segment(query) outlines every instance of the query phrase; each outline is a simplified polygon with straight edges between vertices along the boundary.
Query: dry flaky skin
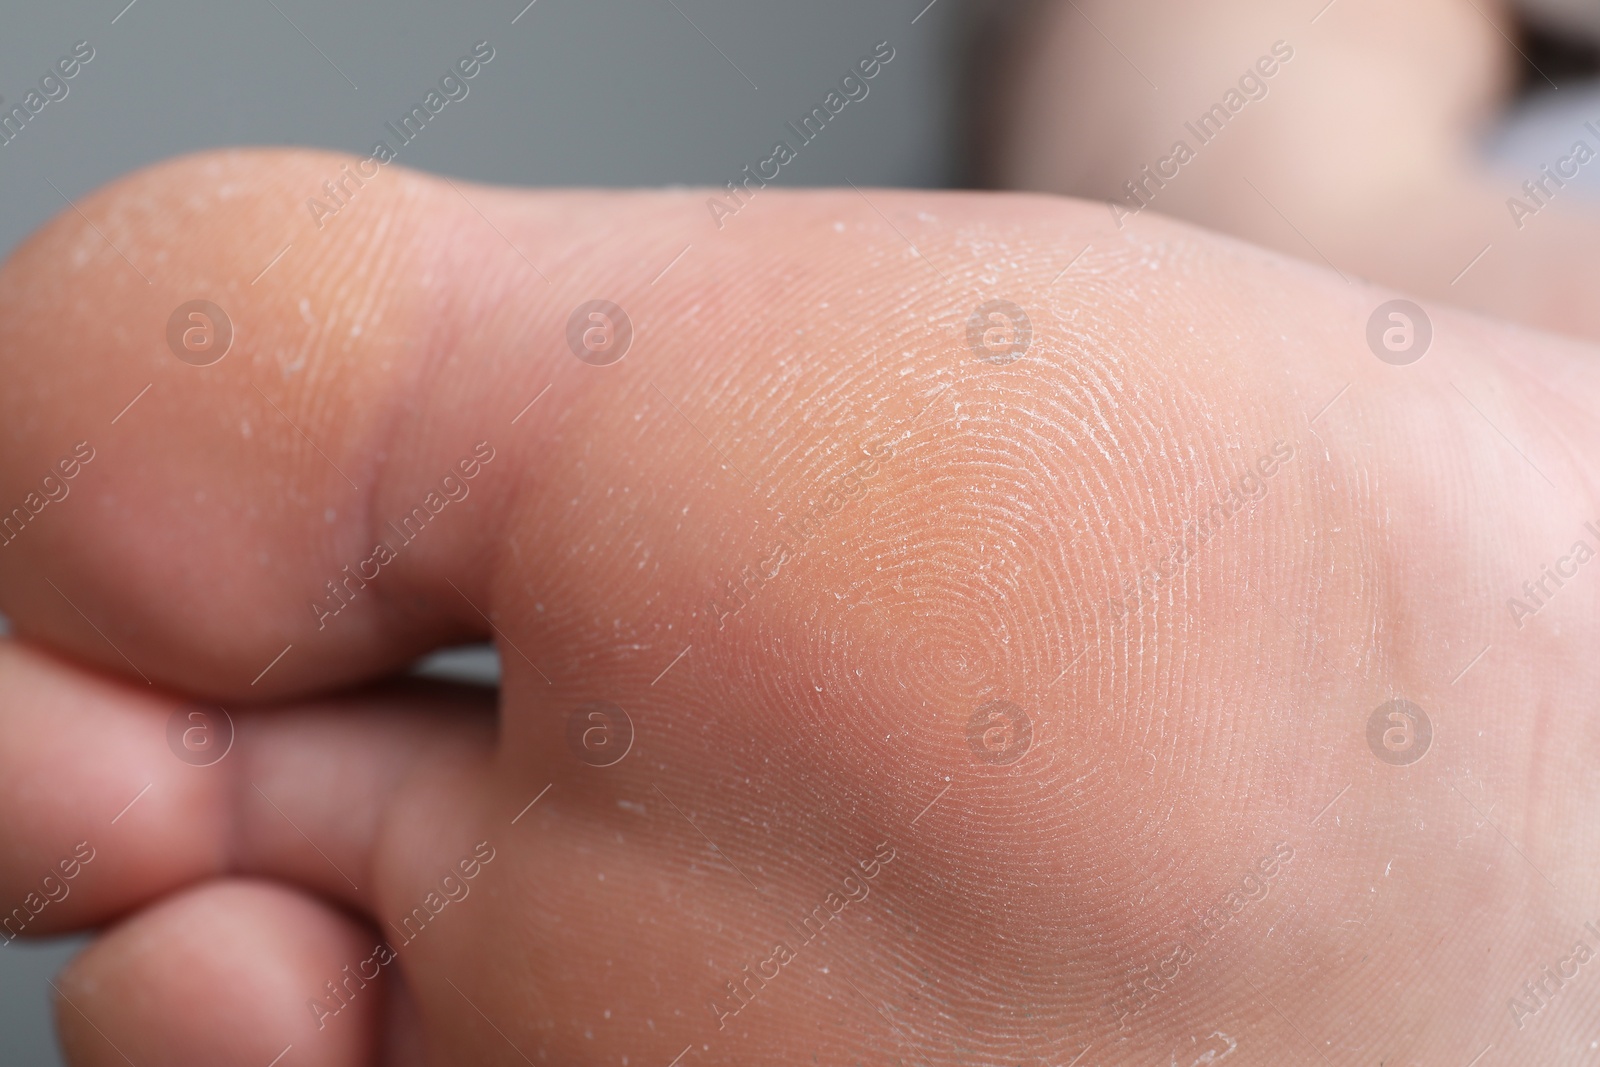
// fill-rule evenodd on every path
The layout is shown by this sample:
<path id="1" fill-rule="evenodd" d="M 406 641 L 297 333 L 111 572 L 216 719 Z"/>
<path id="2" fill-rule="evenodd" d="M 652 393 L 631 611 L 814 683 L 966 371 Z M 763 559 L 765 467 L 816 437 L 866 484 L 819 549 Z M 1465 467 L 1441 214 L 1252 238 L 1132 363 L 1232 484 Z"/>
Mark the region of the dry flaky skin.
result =
<path id="1" fill-rule="evenodd" d="M 513 193 L 386 171 L 319 233 L 301 205 L 344 160 L 300 152 L 235 152 L 169 163 L 82 200 L 17 253 L 0 278 L 0 493 L 17 501 L 80 439 L 97 450 L 72 487 L 0 552 L 0 603 L 23 635 L 116 676 L 93 676 L 20 643 L 3 651 L 0 796 L 9 811 L 0 896 L 18 901 L 74 842 L 92 836 L 98 856 L 34 933 L 132 916 L 69 972 L 62 1018 L 78 1062 L 266 1062 L 289 1043 L 298 1063 L 349 1064 L 378 1053 L 380 990 L 359 990 L 323 1030 L 306 1002 L 389 937 L 415 1007 L 389 1011 L 392 1062 L 680 1064 L 885 1063 L 1192 1063 L 1235 1047 L 1236 1062 L 1465 1063 L 1489 1044 L 1498 1063 L 1579 1063 L 1600 1003 L 1588 966 L 1536 1011 L 1524 987 L 1598 924 L 1593 642 L 1600 574 L 1585 566 L 1519 627 L 1505 603 L 1595 522 L 1592 350 L 1432 306 L 1433 348 L 1410 367 L 1380 363 L 1365 342 L 1368 315 L 1393 294 L 1146 214 L 1117 230 L 1101 206 L 1030 196 L 765 191 L 718 232 L 699 193 Z M 317 696 L 390 670 L 437 642 L 496 636 L 507 672 L 497 739 L 480 699 L 412 687 Z M 322 627 L 311 605 L 482 441 L 494 451 L 457 500 Z M 173 759 L 165 733 L 180 690 L 222 702 L 240 722 L 235 752 L 203 770 Z M 224 306 L 238 334 L 228 357 L 202 369 L 174 360 L 162 338 L 172 308 L 200 296 Z M 596 296 L 624 306 L 637 334 L 621 363 L 592 368 L 566 348 L 567 314 Z M 587 766 L 568 745 L 568 714 L 590 700 L 619 704 L 636 728 L 630 752 L 612 767 Z M 1421 762 L 1392 767 L 1367 747 L 1368 717 L 1394 696 L 1424 707 L 1436 734 Z M 981 360 L 967 342 L 967 318 L 991 298 L 1024 308 L 1034 340 L 1016 362 Z M 150 940 L 186 908 L 283 932 L 245 960 L 206 939 Z M 1029 715 L 1032 745 L 1013 763 L 987 762 L 968 740 L 973 712 L 1002 699 Z M 408 940 L 400 921 L 483 848 L 467 894 Z M 181 887 L 226 874 L 284 881 L 372 919 L 364 941 L 345 913 L 248 882 Z"/>

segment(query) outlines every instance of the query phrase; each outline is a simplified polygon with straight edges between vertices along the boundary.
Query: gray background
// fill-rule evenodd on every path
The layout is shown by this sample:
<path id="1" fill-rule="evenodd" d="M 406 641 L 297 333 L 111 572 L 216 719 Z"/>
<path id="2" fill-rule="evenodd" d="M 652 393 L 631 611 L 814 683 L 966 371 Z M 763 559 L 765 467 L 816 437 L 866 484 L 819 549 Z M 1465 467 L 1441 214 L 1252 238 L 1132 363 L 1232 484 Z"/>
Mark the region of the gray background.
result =
<path id="1" fill-rule="evenodd" d="M 312 0 L 156 0 L 73 2 L 30 11 L 14 0 L 0 14 L 0 96 L 13 105 L 79 40 L 89 40 L 97 56 L 12 143 L 0 146 L 0 255 L 78 196 L 138 166 L 199 148 L 246 144 L 305 144 L 366 155 L 386 122 L 399 119 L 477 40 L 489 40 L 497 54 L 462 101 L 453 103 L 404 151 L 403 164 L 466 179 L 528 185 L 720 184 L 769 151 L 784 122 L 808 111 L 880 39 L 892 42 L 897 56 L 872 83 L 870 97 L 848 109 L 782 173 L 781 184 L 941 186 L 959 177 L 958 98 L 968 11 L 958 0 L 911 0 L 538 0 L 519 17 L 527 0 L 455 0 L 325 4 Z M 67 939 L 0 948 L 0 1065 L 57 1065 L 46 981 L 82 943 Z M 1537 100 L 1488 146 L 1502 160 L 1536 164 L 1565 147 L 1579 114 L 1597 103 L 1591 90 Z M 470 676 L 493 668 L 492 654 L 482 652 L 441 668 Z M 1600 169 L 1582 172 L 1600 185 Z"/>
<path id="2" fill-rule="evenodd" d="M 74 199 L 123 173 L 169 156 L 208 147 L 248 144 L 304 144 L 366 155 L 387 121 L 398 121 L 477 40 L 488 40 L 497 51 L 464 100 L 450 104 L 402 154 L 403 164 L 472 180 L 531 185 L 721 184 L 768 153 L 784 122 L 806 113 L 880 39 L 897 49 L 864 101 L 852 104 L 782 173 L 782 184 L 938 186 L 956 174 L 952 131 L 957 80 L 952 72 L 961 0 L 940 0 L 912 25 L 928 0 L 803 0 L 674 0 L 623 0 L 539 0 L 512 24 L 528 0 L 462 0 L 324 3 L 317 0 L 135 0 L 98 0 L 33 6 L 11 1 L 0 12 L 0 95 L 12 106 L 78 41 L 87 39 L 97 51 L 61 101 L 49 103 L 0 154 L 0 255 Z M 57 1065 L 46 981 L 82 942 L 69 939 L 0 948 L 0 1065 Z"/>
<path id="3" fill-rule="evenodd" d="M 402 155 L 406 165 L 477 180 L 534 185 L 720 184 L 769 151 L 784 121 L 805 114 L 879 40 L 889 39 L 898 52 L 860 105 L 852 104 L 779 180 L 801 184 L 940 185 L 951 172 L 944 143 L 954 85 L 944 74 L 960 0 L 940 0 L 912 26 L 926 0 L 805 0 L 539 0 L 512 25 L 527 0 L 477 0 L 319 3 L 314 0 L 139 0 L 117 18 L 126 0 L 96 0 L 30 10 L 8 3 L 0 17 L 0 92 L 12 105 L 78 40 L 88 40 L 97 51 L 62 102 L 48 104 L 16 141 L 0 147 L 0 250 L 6 250 L 65 205 L 50 183 L 72 198 L 140 165 L 200 148 L 239 144 L 307 144 L 367 154 L 386 121 L 398 121 L 478 39 L 493 44 L 497 57 Z"/>

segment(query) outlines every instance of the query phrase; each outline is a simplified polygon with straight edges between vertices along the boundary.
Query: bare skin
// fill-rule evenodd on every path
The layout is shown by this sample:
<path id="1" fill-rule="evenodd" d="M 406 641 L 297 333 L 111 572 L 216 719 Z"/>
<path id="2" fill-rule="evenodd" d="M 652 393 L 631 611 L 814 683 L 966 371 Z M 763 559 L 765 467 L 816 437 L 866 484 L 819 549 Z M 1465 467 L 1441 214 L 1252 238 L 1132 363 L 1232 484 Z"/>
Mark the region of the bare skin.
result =
<path id="1" fill-rule="evenodd" d="M 1600 209 L 1555 175 L 1487 167 L 1478 141 L 1509 105 L 1516 74 L 1527 63 L 1510 40 L 1517 30 L 1502 5 L 1481 0 L 1342 0 L 1289 5 L 1252 0 L 1200 5 L 1141 0 L 1134 3 L 1046 0 L 1016 28 L 1014 49 L 994 72 L 1008 83 L 991 115 L 990 177 L 1002 186 L 1106 199 L 1124 210 L 1149 210 L 1199 223 L 1359 278 L 1574 336 L 1600 339 L 1600 311 L 1591 296 L 1600 240 Z M 1569 144 L 1583 139 L 1593 154 L 1600 138 L 1576 122 L 1560 151 L 1543 162 L 1572 176 L 1593 163 L 1570 157 Z M 1235 95 L 1217 130 L 1189 128 L 1232 91 Z M 1181 139 L 1194 155 L 1180 164 L 1172 149 Z"/>
<path id="2" fill-rule="evenodd" d="M 107 928 L 61 980 L 60 1020 L 73 1063 L 264 1064 L 292 1044 L 286 1064 L 830 1064 L 1193 1063 L 1234 1043 L 1239 1063 L 1467 1063 L 1584 1063 L 1600 998 L 1593 962 L 1537 1009 L 1523 987 L 1600 925 L 1594 716 L 1600 564 L 1584 564 L 1521 619 L 1506 604 L 1599 521 L 1594 349 L 1435 306 L 1426 358 L 1392 367 L 1366 348 L 1367 317 L 1391 293 L 1145 213 L 1117 229 L 1102 206 L 1037 196 L 766 191 L 717 232 L 696 193 L 526 193 L 386 172 L 319 234 L 298 205 L 345 161 L 308 152 L 200 156 L 135 175 L 79 204 L 119 252 L 70 214 L 23 246 L 0 274 L 0 499 L 18 501 L 81 439 L 96 450 L 71 487 L 0 551 L 0 604 L 21 635 L 0 652 L 0 806 L 0 900 L 22 901 L 80 840 L 97 855 L 25 933 Z M 336 616 L 318 618 L 327 591 L 483 441 L 494 457 Z M 465 689 L 378 681 L 426 648 L 479 637 L 499 643 L 507 675 L 498 710 Z M 162 340 L 171 309 L 200 295 L 224 305 L 238 332 L 231 353 L 207 368 L 178 362 Z M 567 349 L 568 313 L 595 296 L 622 304 L 638 333 L 621 362 L 590 367 Z M 205 769 L 175 759 L 167 724 L 190 696 L 224 704 L 239 726 L 233 750 Z M 1385 763 L 1367 742 L 1372 712 L 1395 696 L 1425 708 L 1435 736 L 1419 763 Z M 625 708 L 635 733 L 620 763 L 592 767 L 568 741 L 568 716 L 591 700 Z M 1021 306 L 1033 340 L 1014 362 L 968 346 L 968 317 L 991 298 Z M 397 957 L 333 1015 L 325 988 L 387 938 Z M 970 727 L 974 712 L 1003 699 L 1029 716 L 1029 746 Z M 449 877 L 470 889 L 406 941 L 402 921 Z M 287 240 L 296 250 L 250 282 Z"/>

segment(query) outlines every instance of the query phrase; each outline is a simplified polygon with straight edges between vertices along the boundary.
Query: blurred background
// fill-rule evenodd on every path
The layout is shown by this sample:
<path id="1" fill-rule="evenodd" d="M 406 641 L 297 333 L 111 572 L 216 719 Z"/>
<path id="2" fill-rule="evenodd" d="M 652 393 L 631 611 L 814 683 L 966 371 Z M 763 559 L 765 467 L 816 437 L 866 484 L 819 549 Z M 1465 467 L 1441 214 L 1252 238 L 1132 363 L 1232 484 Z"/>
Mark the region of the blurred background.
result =
<path id="1" fill-rule="evenodd" d="M 1007 63 L 987 31 L 1006 0 L 807 0 L 460 0 L 318 3 L 313 0 L 248 0 L 226 5 L 188 0 L 73 0 L 47 5 L 8 4 L 0 16 L 0 114 L 18 106 L 60 60 L 85 41 L 93 56 L 20 131 L 0 134 L 0 254 L 90 190 L 123 173 L 169 156 L 220 145 L 306 144 L 363 155 L 480 40 L 495 50 L 465 99 L 452 103 L 403 151 L 403 165 L 476 181 L 526 185 L 720 185 L 769 149 L 881 40 L 894 47 L 894 60 L 871 82 L 869 98 L 850 106 L 782 172 L 781 184 L 938 187 L 964 184 L 987 170 L 967 147 L 985 142 L 973 87 Z M 1600 6 L 1569 0 L 1537 0 L 1561 31 L 1518 30 L 1528 63 L 1559 74 L 1562 90 L 1523 69 L 1523 102 L 1487 135 L 1482 152 L 1506 165 L 1532 167 L 1565 149 L 1580 118 L 1600 112 L 1591 78 L 1600 62 L 1593 38 L 1566 31 L 1586 20 L 1600 29 Z M 51 1029 L 48 979 L 77 948 L 80 939 L 0 946 L 0 1064 L 49 1067 L 60 1062 Z M 493 679 L 494 657 L 486 651 L 437 658 L 428 669 Z M 1600 168 L 1588 168 L 1580 180 L 1600 185 Z"/>

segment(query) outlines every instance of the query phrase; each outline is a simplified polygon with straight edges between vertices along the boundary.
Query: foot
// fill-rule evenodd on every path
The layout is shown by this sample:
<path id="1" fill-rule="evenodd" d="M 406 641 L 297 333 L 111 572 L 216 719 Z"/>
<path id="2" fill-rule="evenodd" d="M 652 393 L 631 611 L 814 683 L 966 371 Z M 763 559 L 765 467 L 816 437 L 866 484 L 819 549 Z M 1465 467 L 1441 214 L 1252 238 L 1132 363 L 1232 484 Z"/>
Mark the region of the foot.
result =
<path id="1" fill-rule="evenodd" d="M 1597 379 L 1592 349 L 1431 306 L 1420 361 L 1382 343 L 1419 317 L 1369 319 L 1393 294 L 1147 214 L 1116 228 L 1102 206 L 1031 196 L 767 191 L 717 231 L 699 193 L 528 193 L 383 172 L 321 233 L 295 206 L 347 161 L 322 154 L 244 151 L 177 161 L 118 183 L 28 242 L 0 279 L 4 500 L 21 502 L 81 440 L 95 455 L 0 551 L 0 604 L 19 629 L 0 662 L 0 794 L 9 810 L 0 888 L 19 901 L 82 840 L 96 856 L 23 933 L 109 926 L 61 980 L 61 1020 L 74 1063 L 286 1063 L 935 1064 L 1469 1063 L 1587 1063 L 1600 996 L 1600 883 L 1594 878 L 1596 622 L 1600 617 Z M 472 691 L 380 679 L 428 648 L 492 638 L 506 668 L 498 710 Z M 172 309 L 203 297 L 232 321 L 232 350 L 207 366 L 203 336 L 181 361 L 164 340 Z M 619 360 L 621 318 L 570 317 L 592 298 L 621 305 L 633 333 Z"/>

